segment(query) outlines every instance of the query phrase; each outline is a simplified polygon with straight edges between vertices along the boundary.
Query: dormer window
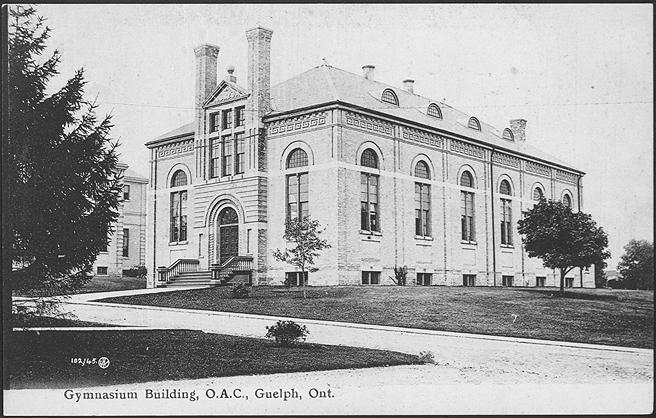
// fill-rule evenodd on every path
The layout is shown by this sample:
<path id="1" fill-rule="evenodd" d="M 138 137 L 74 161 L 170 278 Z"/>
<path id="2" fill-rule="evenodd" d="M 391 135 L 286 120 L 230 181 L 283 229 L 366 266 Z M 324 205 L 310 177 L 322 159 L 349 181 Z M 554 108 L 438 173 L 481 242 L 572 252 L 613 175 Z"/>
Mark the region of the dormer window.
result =
<path id="1" fill-rule="evenodd" d="M 479 131 L 481 131 L 481 127 L 480 123 L 477 118 L 476 118 L 472 116 L 469 120 L 468 125 L 469 128 Z"/>
<path id="2" fill-rule="evenodd" d="M 442 114 L 440 109 L 435 103 L 431 103 L 428 107 L 427 111 L 427 115 L 433 117 L 440 119 L 442 119 Z"/>
<path id="3" fill-rule="evenodd" d="M 512 131 L 508 128 L 507 128 L 505 129 L 504 129 L 502 137 L 507 140 L 512 141 L 514 141 L 514 135 Z"/>
<path id="4" fill-rule="evenodd" d="M 385 89 L 382 94 L 381 100 L 384 102 L 389 103 L 395 105 L 399 105 L 398 99 L 396 95 L 393 90 L 389 89 Z"/>

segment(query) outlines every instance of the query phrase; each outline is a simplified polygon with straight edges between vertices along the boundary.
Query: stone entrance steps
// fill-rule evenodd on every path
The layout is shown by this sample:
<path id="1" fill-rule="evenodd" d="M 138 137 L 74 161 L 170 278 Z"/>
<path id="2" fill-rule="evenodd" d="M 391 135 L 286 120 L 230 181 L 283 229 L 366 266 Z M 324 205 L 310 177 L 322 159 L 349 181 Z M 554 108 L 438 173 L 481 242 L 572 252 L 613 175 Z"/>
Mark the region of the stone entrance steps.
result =
<path id="1" fill-rule="evenodd" d="M 198 287 L 213 286 L 218 285 L 217 281 L 212 280 L 212 275 L 210 271 L 198 271 L 194 272 L 182 272 L 175 276 L 171 278 L 165 287 Z"/>

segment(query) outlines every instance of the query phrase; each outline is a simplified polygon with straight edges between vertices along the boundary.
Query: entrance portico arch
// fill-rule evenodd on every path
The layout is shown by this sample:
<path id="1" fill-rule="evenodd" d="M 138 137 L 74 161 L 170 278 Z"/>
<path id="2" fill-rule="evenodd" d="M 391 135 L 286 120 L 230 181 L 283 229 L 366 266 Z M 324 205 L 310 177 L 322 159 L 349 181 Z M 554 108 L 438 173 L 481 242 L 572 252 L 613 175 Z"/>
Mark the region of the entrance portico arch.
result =
<path id="1" fill-rule="evenodd" d="M 239 201 L 232 196 L 226 195 L 222 195 L 216 197 L 210 205 L 206 217 L 207 224 L 206 225 L 208 237 L 207 244 L 207 256 L 208 264 L 221 264 L 231 257 L 240 255 L 240 247 L 245 219 L 245 215 Z"/>

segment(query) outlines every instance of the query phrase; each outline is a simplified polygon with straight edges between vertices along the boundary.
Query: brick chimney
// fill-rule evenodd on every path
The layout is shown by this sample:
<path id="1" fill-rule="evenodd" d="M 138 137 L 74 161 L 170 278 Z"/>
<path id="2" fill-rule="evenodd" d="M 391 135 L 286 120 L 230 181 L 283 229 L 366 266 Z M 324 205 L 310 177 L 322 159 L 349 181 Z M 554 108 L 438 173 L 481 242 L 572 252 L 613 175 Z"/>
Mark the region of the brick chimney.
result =
<path id="1" fill-rule="evenodd" d="M 369 80 L 374 81 L 374 72 L 375 66 L 373 65 L 366 65 L 362 67 L 364 79 L 365 78 Z"/>
<path id="2" fill-rule="evenodd" d="M 246 35 L 248 42 L 248 63 L 247 86 L 251 93 L 249 101 L 249 112 L 252 123 L 251 126 L 260 128 L 263 126 L 262 121 L 262 117 L 271 110 L 270 101 L 270 44 L 273 31 L 262 27 L 257 27 L 246 31 Z"/>
<path id="3" fill-rule="evenodd" d="M 525 131 L 527 120 L 523 119 L 513 119 L 509 121 L 510 125 L 510 130 L 512 131 L 515 141 L 526 141 L 526 135 Z"/>
<path id="4" fill-rule="evenodd" d="M 407 79 L 403 81 L 403 89 L 408 92 L 412 94 L 414 94 L 414 89 L 413 91 L 414 84 L 414 80 L 410 79 Z"/>
<path id="5" fill-rule="evenodd" d="M 202 159 L 203 142 L 205 141 L 205 122 L 203 104 L 216 87 L 217 83 L 217 59 L 220 49 L 217 45 L 203 44 L 194 49 L 196 64 L 195 97 L 195 138 L 197 154 L 197 159 Z M 196 177 L 203 177 L 202 168 L 202 164 L 196 164 Z"/>

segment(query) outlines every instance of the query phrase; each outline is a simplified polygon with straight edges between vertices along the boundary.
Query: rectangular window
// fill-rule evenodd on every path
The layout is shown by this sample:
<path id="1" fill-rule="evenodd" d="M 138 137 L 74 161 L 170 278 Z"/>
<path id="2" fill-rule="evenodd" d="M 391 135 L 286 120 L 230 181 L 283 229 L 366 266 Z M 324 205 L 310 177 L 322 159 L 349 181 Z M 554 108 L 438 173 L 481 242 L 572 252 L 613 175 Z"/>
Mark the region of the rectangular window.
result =
<path id="1" fill-rule="evenodd" d="M 432 274 L 430 273 L 417 273 L 417 278 L 416 283 L 417 285 L 426 286 L 430 286 L 431 284 L 432 278 Z"/>
<path id="2" fill-rule="evenodd" d="M 473 242 L 475 241 L 474 220 L 474 194 L 470 192 L 461 191 L 461 239 L 464 241 Z"/>
<path id="3" fill-rule="evenodd" d="M 220 177 L 221 148 L 221 140 L 218 138 L 211 139 L 210 156 L 210 178 Z"/>
<path id="4" fill-rule="evenodd" d="M 378 213 L 378 176 L 370 173 L 361 173 L 361 230 L 380 232 L 379 218 Z"/>
<path id="5" fill-rule="evenodd" d="M 501 199 L 501 245 L 512 245 L 512 214 L 511 201 L 507 199 Z"/>
<path id="6" fill-rule="evenodd" d="M 107 275 L 108 273 L 108 267 L 104 266 L 98 266 L 97 269 L 97 275 Z"/>
<path id="7" fill-rule="evenodd" d="M 572 288 L 573 287 L 574 279 L 575 278 L 567 277 L 565 279 L 565 287 L 570 288 Z"/>
<path id="8" fill-rule="evenodd" d="M 217 112 L 216 113 L 212 113 L 210 116 L 210 132 L 215 132 L 219 131 L 220 127 L 220 114 L 221 113 Z"/>
<path id="9" fill-rule="evenodd" d="M 244 172 L 245 146 L 245 141 L 243 133 L 236 133 L 235 136 L 235 150 L 236 148 L 235 157 L 235 174 L 239 174 Z"/>
<path id="10" fill-rule="evenodd" d="M 129 229 L 125 228 L 123 230 L 123 241 L 122 256 L 125 257 L 129 257 Z"/>
<path id="11" fill-rule="evenodd" d="M 235 108 L 235 127 L 239 127 L 244 126 L 245 122 L 245 109 L 242 105 L 242 107 L 239 107 Z"/>
<path id="12" fill-rule="evenodd" d="M 303 285 L 302 280 L 304 277 L 304 285 L 308 285 L 308 272 L 285 272 L 285 281 L 287 286 L 299 286 Z"/>
<path id="13" fill-rule="evenodd" d="M 536 277 L 536 287 L 545 287 L 546 277 Z"/>
<path id="14" fill-rule="evenodd" d="M 465 274 L 464 276 L 463 274 L 463 286 L 475 286 L 475 281 L 476 275 Z"/>
<path id="15" fill-rule="evenodd" d="M 362 271 L 362 284 L 365 285 L 376 285 L 380 284 L 380 272 L 372 271 Z"/>
<path id="16" fill-rule="evenodd" d="M 418 236 L 431 237 L 430 218 L 430 185 L 419 183 L 415 183 L 415 234 Z"/>
<path id="17" fill-rule="evenodd" d="M 123 188 L 123 200 L 126 201 L 130 200 L 130 185 L 124 185 Z"/>
<path id="18" fill-rule="evenodd" d="M 187 218 L 186 214 L 187 210 L 187 191 L 171 192 L 171 204 L 170 211 L 171 215 L 170 222 L 170 242 L 178 242 L 187 240 Z"/>
<path id="19" fill-rule="evenodd" d="M 296 173 L 287 176 L 287 219 L 291 219 L 299 217 L 307 217 L 309 214 L 308 205 L 309 195 L 308 184 L 309 180 L 308 173 Z"/>
<path id="20" fill-rule="evenodd" d="M 502 276 L 502 285 L 508 287 L 512 287 L 513 285 L 513 280 L 514 276 Z"/>
<path id="21" fill-rule="evenodd" d="M 233 142 L 232 137 L 228 136 L 224 136 L 222 142 L 222 176 L 232 175 Z"/>
<path id="22" fill-rule="evenodd" d="M 222 129 L 231 129 L 232 127 L 232 109 L 227 109 L 222 111 Z"/>

